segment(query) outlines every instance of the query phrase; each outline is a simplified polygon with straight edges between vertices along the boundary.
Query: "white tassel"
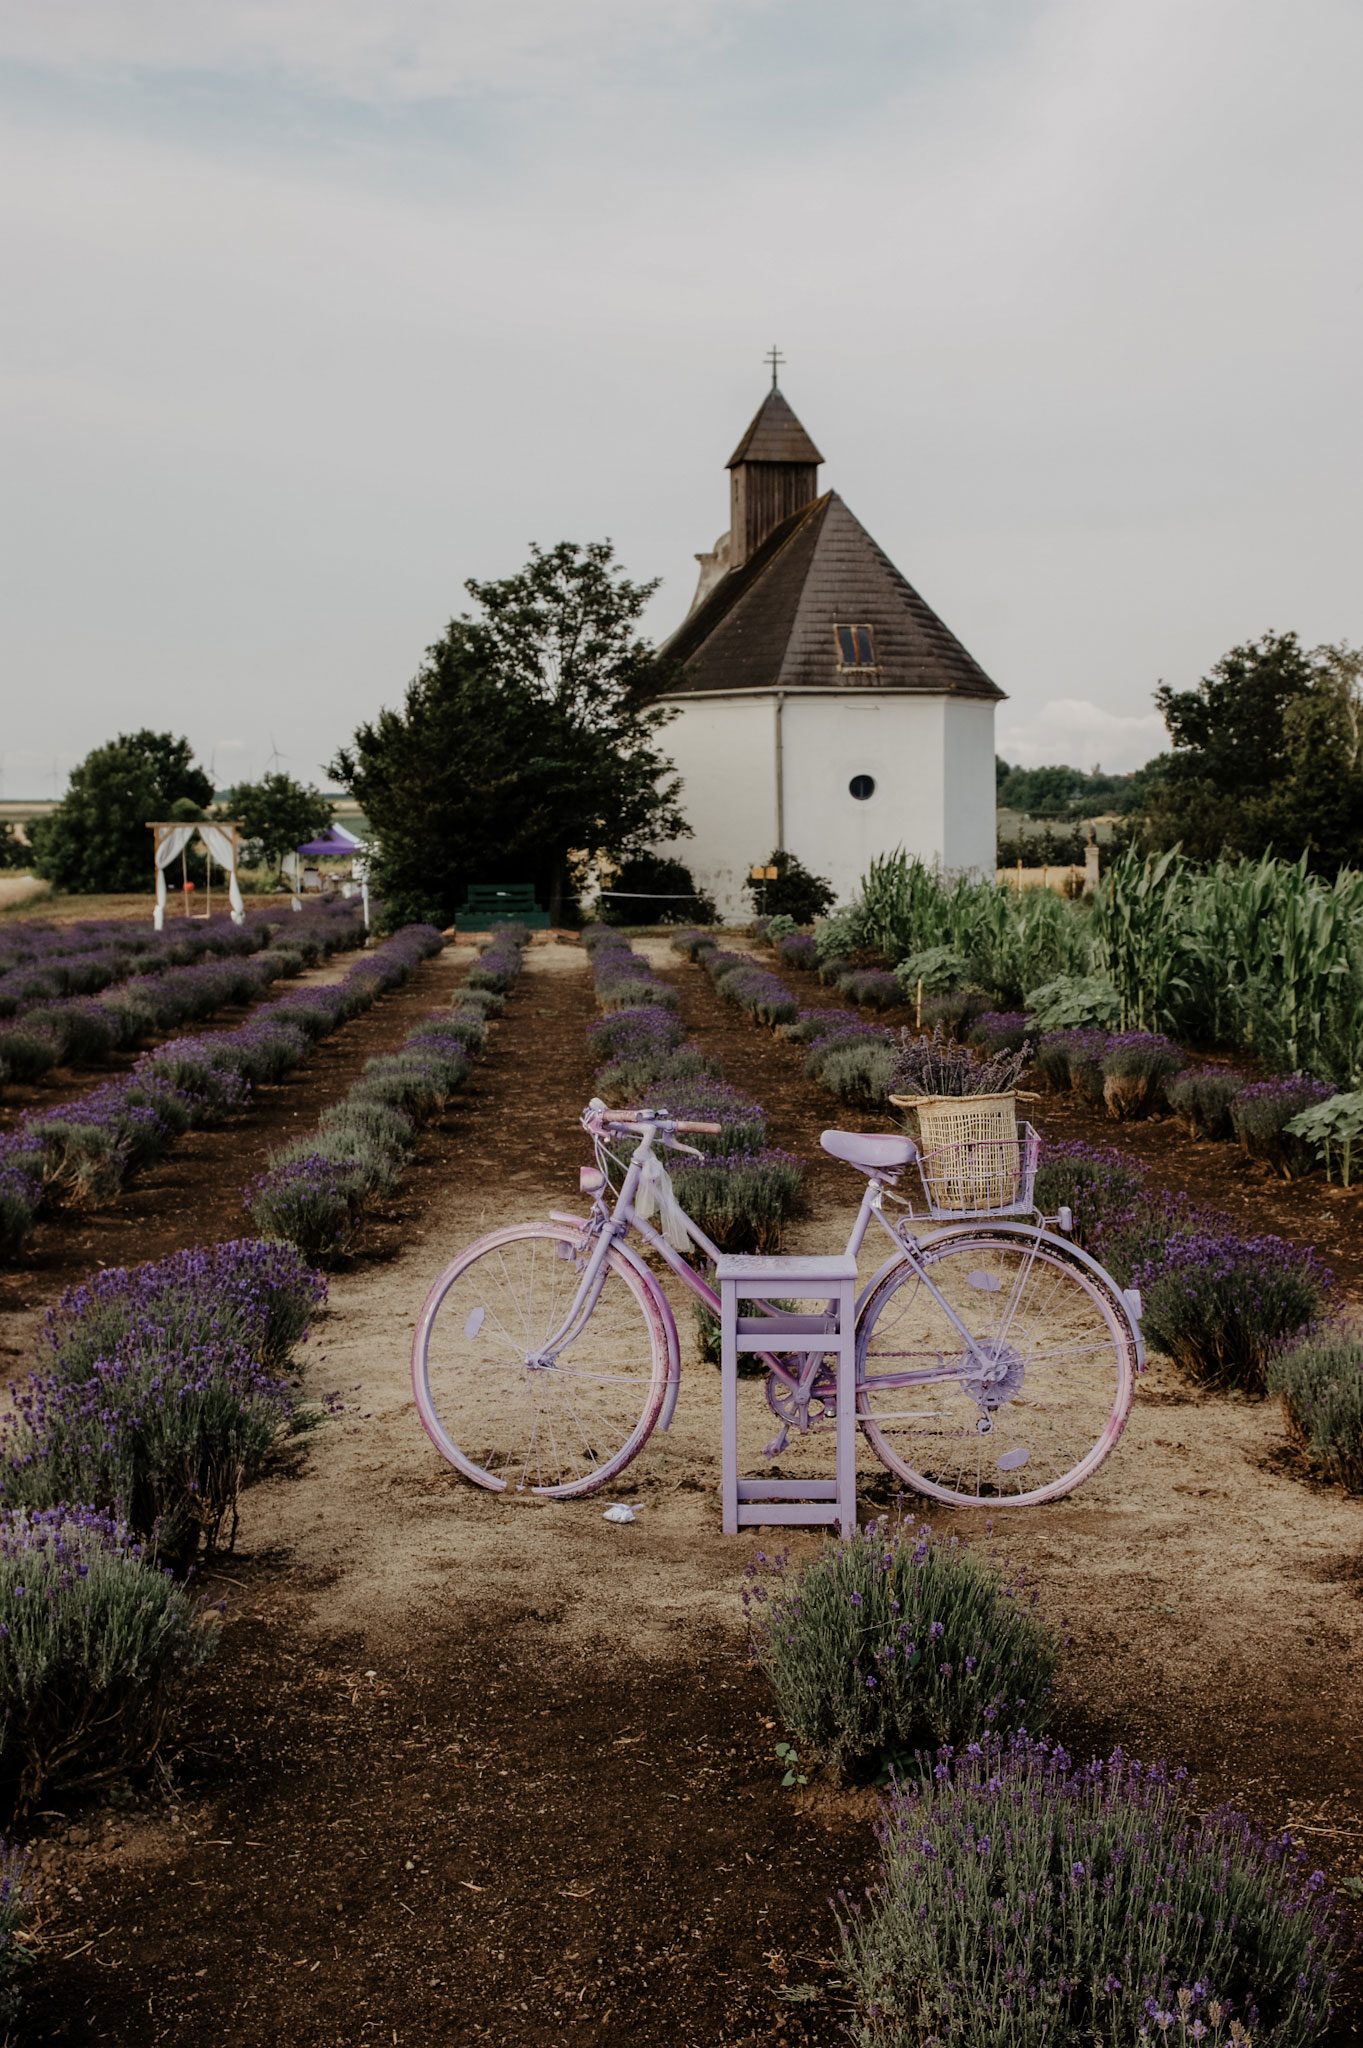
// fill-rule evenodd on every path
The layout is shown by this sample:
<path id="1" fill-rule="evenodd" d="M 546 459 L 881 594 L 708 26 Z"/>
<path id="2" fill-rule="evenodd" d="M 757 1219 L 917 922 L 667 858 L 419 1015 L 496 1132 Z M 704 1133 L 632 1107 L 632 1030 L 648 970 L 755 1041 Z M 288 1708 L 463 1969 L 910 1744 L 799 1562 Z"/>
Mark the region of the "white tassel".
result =
<path id="1" fill-rule="evenodd" d="M 669 1245 L 679 1252 L 689 1251 L 692 1242 L 683 1211 L 677 1199 L 668 1173 L 656 1154 L 650 1153 L 644 1163 L 634 1204 L 640 1216 L 647 1220 L 657 1213 L 660 1233 Z"/>

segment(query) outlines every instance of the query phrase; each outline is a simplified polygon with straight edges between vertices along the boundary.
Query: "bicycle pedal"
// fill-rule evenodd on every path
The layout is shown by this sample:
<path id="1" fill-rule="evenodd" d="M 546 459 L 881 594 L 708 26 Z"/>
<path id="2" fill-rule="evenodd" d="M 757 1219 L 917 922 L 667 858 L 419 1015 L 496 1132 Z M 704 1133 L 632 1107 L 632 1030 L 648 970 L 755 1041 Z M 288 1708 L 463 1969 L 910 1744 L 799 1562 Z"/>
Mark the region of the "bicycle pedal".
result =
<path id="1" fill-rule="evenodd" d="M 762 1454 L 765 1459 L 770 1460 L 775 1458 L 783 1453 L 787 1447 L 789 1439 L 789 1428 L 783 1427 L 779 1434 L 765 1446 Z"/>

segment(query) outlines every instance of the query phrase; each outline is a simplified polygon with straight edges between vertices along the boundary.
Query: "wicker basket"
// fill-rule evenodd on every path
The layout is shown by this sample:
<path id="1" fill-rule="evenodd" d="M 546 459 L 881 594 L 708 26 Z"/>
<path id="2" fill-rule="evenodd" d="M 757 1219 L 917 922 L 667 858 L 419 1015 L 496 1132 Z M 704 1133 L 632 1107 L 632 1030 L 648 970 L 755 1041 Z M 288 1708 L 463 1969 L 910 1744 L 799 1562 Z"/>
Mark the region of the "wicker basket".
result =
<path id="1" fill-rule="evenodd" d="M 890 1095 L 890 1103 L 916 1111 L 920 1136 L 921 1170 L 927 1196 L 934 1208 L 953 1211 L 995 1211 L 1012 1207 L 1022 1198 L 1025 1163 L 1017 1123 L 1015 1091 L 958 1097 Z"/>

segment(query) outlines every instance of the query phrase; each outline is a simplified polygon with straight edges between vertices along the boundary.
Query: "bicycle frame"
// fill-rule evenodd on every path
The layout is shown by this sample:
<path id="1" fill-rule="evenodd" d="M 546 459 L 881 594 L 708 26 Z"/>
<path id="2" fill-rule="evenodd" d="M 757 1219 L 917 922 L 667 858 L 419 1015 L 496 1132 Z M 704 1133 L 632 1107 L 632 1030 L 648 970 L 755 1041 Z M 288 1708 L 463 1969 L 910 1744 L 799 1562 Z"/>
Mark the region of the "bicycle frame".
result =
<path id="1" fill-rule="evenodd" d="M 720 1298 L 669 1241 L 634 1207 L 644 1169 L 660 1138 L 673 1149 L 693 1151 L 671 1136 L 669 1119 L 639 1116 L 615 1128 L 638 1133 L 638 1142 L 613 1205 L 608 1201 L 610 1178 L 604 1167 L 588 1218 L 551 1210 L 551 1218 L 596 1238 L 567 1315 L 531 1363 L 548 1363 L 580 1335 L 600 1298 L 612 1246 L 622 1253 L 654 1292 L 668 1334 L 670 1379 L 658 1427 L 669 1428 L 680 1388 L 680 1347 L 673 1313 L 655 1273 L 626 1240 L 632 1229 L 657 1253 L 693 1295 L 718 1316 Z M 898 1175 L 869 1176 L 846 1247 L 847 1255 L 858 1257 L 874 1218 L 895 1249 L 857 1295 L 858 1317 L 870 1293 L 897 1264 L 908 1263 L 961 1340 L 964 1351 L 987 1372 L 991 1362 L 916 1256 L 920 1238 L 900 1232 L 883 1214 L 888 1187 Z M 809 1429 L 808 1410 L 824 1353 L 804 1351 L 785 1355 L 801 1361 L 796 1369 L 774 1353 L 757 1354 L 793 1397 L 800 1428 Z M 962 1362 L 939 1355 L 938 1365 L 877 1376 L 876 1386 L 888 1389 L 931 1384 L 959 1377 Z M 683 1211 L 688 1236 L 714 1262 L 721 1251 Z M 601 1128 L 611 1119 L 590 1114 L 583 1122 L 593 1137 L 599 1160 L 608 1156 Z M 1010 1218 L 1009 1229 L 1039 1244 L 1047 1229 L 1039 1214 L 1035 1226 Z M 1021 1266 L 1002 1330 L 1006 1335 L 1031 1266 L 1030 1258 Z M 959 1230 L 967 1218 L 932 1230 L 928 1242 Z M 779 1311 L 769 1311 L 776 1338 L 784 1321 Z"/>

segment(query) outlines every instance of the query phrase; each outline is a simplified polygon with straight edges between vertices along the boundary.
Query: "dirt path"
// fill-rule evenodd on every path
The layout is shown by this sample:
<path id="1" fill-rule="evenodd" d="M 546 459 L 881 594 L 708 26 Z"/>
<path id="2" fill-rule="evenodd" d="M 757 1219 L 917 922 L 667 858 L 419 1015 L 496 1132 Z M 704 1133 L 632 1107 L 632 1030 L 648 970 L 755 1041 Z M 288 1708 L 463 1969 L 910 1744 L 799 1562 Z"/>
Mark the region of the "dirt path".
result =
<path id="1" fill-rule="evenodd" d="M 672 1434 L 654 1440 L 618 1489 L 639 1511 L 632 1527 L 602 1521 L 604 1502 L 513 1503 L 475 1491 L 440 1464 L 415 1422 L 406 1381 L 410 1333 L 426 1289 L 449 1253 L 482 1228 L 576 1203 L 577 1115 L 591 1088 L 582 1030 L 595 1012 L 584 957 L 575 947 L 537 947 L 453 1119 L 426 1138 L 379 1250 L 337 1281 L 309 1372 L 314 1389 L 347 1388 L 351 1412 L 313 1445 L 299 1471 L 247 1496 L 243 1549 L 213 1588 L 231 1601 L 218 1668 L 193 1702 L 171 1767 L 175 1793 L 99 1822 L 94 1840 L 46 1849 L 46 1953 L 73 1959 L 38 1979 L 32 2037 L 47 2042 L 381 2044 L 526 2043 L 535 2048 L 724 2048 L 840 2039 L 828 1892 L 865 1882 L 874 1864 L 866 1794 L 782 1793 L 771 1760 L 776 1731 L 743 1655 L 736 1594 L 751 1544 L 717 1533 L 718 1374 L 697 1362 L 685 1319 L 684 1391 Z M 1335 1875 L 1361 1868 L 1363 1743 L 1355 1733 L 1363 1623 L 1363 1503 L 1302 1484 L 1283 1467 L 1278 1419 L 1269 1407 L 1189 1396 L 1169 1372 L 1153 1370 L 1117 1454 L 1077 1497 L 1007 1519 L 1007 1540 L 1071 1624 L 1059 1728 L 1081 1753 L 1115 1742 L 1193 1765 L 1206 1798 L 1238 1796 L 1271 1820 L 1304 1822 Z M 849 1120 L 802 1079 L 797 1055 L 720 1003 L 704 974 L 655 953 L 682 992 L 687 1026 L 771 1112 L 773 1137 L 814 1161 L 821 1126 Z M 811 1173 L 812 1206 L 788 1248 L 825 1246 L 845 1231 L 854 1177 L 829 1163 Z M 767 1432 L 759 1386 L 743 1387 L 747 1456 Z M 1362 2010 L 1355 1999 L 1332 2040 L 1346 2042 Z M 822 1993 L 806 2004 L 777 1996 L 802 1985 Z M 827 1462 L 820 1441 L 795 1453 Z"/>

